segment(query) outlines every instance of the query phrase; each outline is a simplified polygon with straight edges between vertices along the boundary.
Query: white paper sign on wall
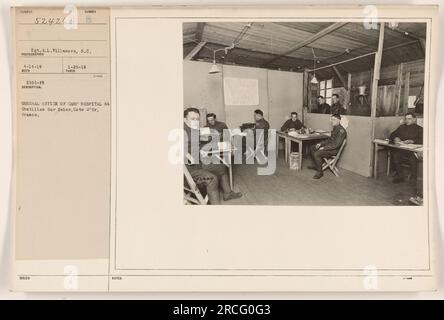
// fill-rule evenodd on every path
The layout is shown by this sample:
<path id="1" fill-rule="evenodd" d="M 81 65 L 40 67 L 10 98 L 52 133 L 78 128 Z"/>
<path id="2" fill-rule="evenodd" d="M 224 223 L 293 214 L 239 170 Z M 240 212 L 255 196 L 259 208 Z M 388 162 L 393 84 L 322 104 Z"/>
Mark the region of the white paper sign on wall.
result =
<path id="1" fill-rule="evenodd" d="M 252 106 L 259 105 L 258 79 L 224 77 L 224 97 L 226 105 L 243 106 Z"/>

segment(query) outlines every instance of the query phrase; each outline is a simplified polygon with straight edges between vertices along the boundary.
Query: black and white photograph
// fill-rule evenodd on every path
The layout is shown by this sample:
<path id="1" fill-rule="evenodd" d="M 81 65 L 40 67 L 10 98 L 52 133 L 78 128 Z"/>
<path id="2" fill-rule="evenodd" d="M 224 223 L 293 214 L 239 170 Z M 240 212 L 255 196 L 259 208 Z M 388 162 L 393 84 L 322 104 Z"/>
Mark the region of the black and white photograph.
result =
<path id="1" fill-rule="evenodd" d="M 442 15 L 437 5 L 284 5 L 114 6 L 105 3 L 101 6 L 11 6 L 10 11 L 10 51 L 6 61 L 3 106 L 9 106 L 10 133 L 9 170 L 4 214 L 7 218 L 0 246 L 8 249 L 1 262 L 8 267 L 0 284 L 0 295 L 22 299 L 33 296 L 71 298 L 100 296 L 177 297 L 188 295 L 195 302 L 177 303 L 168 311 L 169 317 L 194 315 L 201 318 L 228 315 L 266 316 L 266 298 L 352 298 L 439 297 L 434 290 L 442 287 L 438 272 L 443 269 L 439 211 L 441 173 L 443 114 L 439 104 L 443 99 L 440 43 Z M 198 302 L 218 297 L 250 299 L 247 304 L 230 301 L 221 308 L 214 305 L 206 309 Z"/>
<path id="2" fill-rule="evenodd" d="M 426 141 L 427 107 L 424 103 L 425 85 L 427 24 L 400 19 L 380 22 L 362 20 L 336 21 L 202 21 L 183 23 L 184 183 L 184 204 L 197 205 L 352 206 L 422 206 L 424 195 L 423 153 L 427 151 Z"/>

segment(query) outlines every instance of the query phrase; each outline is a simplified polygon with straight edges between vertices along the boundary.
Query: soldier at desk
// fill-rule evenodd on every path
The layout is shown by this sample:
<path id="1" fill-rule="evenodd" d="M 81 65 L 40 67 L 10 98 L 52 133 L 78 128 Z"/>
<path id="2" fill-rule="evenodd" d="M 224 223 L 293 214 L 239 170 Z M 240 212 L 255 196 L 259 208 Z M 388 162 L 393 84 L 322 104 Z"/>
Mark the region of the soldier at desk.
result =
<path id="1" fill-rule="evenodd" d="M 297 112 L 291 112 L 291 118 L 286 121 L 282 126 L 281 131 L 285 132 L 299 130 L 303 128 L 304 128 L 304 126 L 300 120 L 299 121 Z M 291 143 L 291 151 L 297 151 L 297 144 L 295 144 Z"/>
<path id="2" fill-rule="evenodd" d="M 227 140 L 224 136 L 228 134 L 228 128 L 226 124 L 224 122 L 216 120 L 216 115 L 213 113 L 208 113 L 206 119 L 207 117 L 207 126 L 212 130 L 216 131 L 219 135 L 219 137 L 220 141 Z"/>
<path id="3" fill-rule="evenodd" d="M 281 131 L 285 132 L 290 131 L 299 130 L 304 127 L 304 126 L 300 120 L 298 118 L 298 113 L 296 112 L 291 112 L 291 118 L 289 119 L 282 125 L 281 130 Z"/>
<path id="4" fill-rule="evenodd" d="M 323 163 L 323 158 L 327 158 L 333 156 L 337 154 L 343 142 L 347 135 L 345 128 L 340 124 L 341 116 L 338 114 L 333 114 L 330 119 L 333 127 L 331 134 L 329 138 L 311 147 L 311 156 L 315 165 L 307 167 L 310 169 L 313 169 L 317 171 L 313 178 L 316 179 L 320 179 L 323 175 L 322 165 Z"/>
<path id="5" fill-rule="evenodd" d="M 396 175 L 393 181 L 395 183 L 405 182 L 406 176 L 410 176 L 411 181 L 416 181 L 418 168 L 418 159 L 415 155 L 415 153 L 407 150 L 395 149 L 391 151 L 392 162 L 396 171 Z M 389 141 L 396 144 L 423 144 L 423 128 L 416 124 L 416 114 L 409 112 L 405 114 L 404 120 L 404 124 L 400 125 L 389 137 Z M 404 170 L 405 168 L 401 165 L 408 163 L 408 169 Z"/>

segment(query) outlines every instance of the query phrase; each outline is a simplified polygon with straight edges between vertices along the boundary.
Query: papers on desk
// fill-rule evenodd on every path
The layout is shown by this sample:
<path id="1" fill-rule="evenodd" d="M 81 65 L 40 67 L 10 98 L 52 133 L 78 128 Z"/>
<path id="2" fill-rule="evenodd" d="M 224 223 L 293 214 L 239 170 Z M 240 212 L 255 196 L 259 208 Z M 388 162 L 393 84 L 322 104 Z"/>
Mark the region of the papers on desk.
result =
<path id="1" fill-rule="evenodd" d="M 380 144 L 389 144 L 389 141 L 388 140 L 380 139 L 375 139 L 374 142 Z"/>
<path id="2" fill-rule="evenodd" d="M 290 136 L 298 138 L 309 138 L 315 136 L 320 135 L 322 134 L 318 132 L 314 132 L 309 134 L 305 134 L 299 133 L 296 131 L 289 131 L 287 134 Z"/>
<path id="3" fill-rule="evenodd" d="M 316 131 L 315 129 L 315 133 L 322 134 L 327 134 L 331 132 L 325 130 L 321 130 L 317 129 Z"/>
<path id="4" fill-rule="evenodd" d="M 200 135 L 210 135 L 211 133 L 210 128 L 208 127 L 203 127 L 201 128 L 200 129 Z"/>
<path id="5" fill-rule="evenodd" d="M 422 151 L 423 147 L 423 145 L 415 144 L 400 144 L 401 147 L 409 150 L 420 151 Z"/>
<path id="6" fill-rule="evenodd" d="M 232 129 L 230 130 L 231 136 L 237 136 L 235 135 L 242 136 L 246 136 L 247 134 L 246 132 L 242 132 L 240 128 L 234 128 L 236 129 Z"/>
<path id="7" fill-rule="evenodd" d="M 421 144 L 404 144 L 400 143 L 394 144 L 396 143 L 391 144 L 388 139 L 375 139 L 374 142 L 383 145 L 392 145 L 397 147 L 401 149 L 403 149 L 415 151 L 422 152 L 423 148 L 423 145 Z"/>
<path id="8" fill-rule="evenodd" d="M 233 149 L 230 142 L 226 141 L 222 141 L 224 142 L 218 142 L 217 145 L 217 149 L 206 150 L 204 149 L 200 150 L 201 155 L 205 157 L 210 156 L 214 154 L 224 153 L 225 152 L 229 152 L 233 151 Z"/>
<path id="9" fill-rule="evenodd" d="M 224 142 L 218 142 L 218 148 L 219 150 L 217 151 L 223 152 L 232 150 L 231 149 L 231 143 L 227 141 L 222 141 Z"/>

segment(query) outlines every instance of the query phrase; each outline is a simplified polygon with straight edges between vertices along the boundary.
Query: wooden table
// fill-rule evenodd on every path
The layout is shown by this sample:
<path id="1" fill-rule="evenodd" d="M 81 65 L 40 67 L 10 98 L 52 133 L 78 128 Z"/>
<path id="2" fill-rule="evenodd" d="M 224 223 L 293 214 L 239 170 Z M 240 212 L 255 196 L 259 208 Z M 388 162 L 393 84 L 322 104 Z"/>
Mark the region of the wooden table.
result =
<path id="1" fill-rule="evenodd" d="M 329 135 L 325 133 L 321 133 L 317 132 L 310 134 L 304 134 L 290 135 L 286 132 L 280 131 L 276 131 L 277 140 L 276 157 L 278 157 L 279 143 L 279 139 L 282 138 L 284 139 L 285 153 L 285 161 L 288 162 L 288 158 L 290 147 L 291 141 L 298 143 L 299 149 L 299 168 L 302 169 L 303 147 L 303 141 L 309 141 L 324 140 L 329 138 Z"/>
<path id="2" fill-rule="evenodd" d="M 236 150 L 233 146 L 229 148 L 219 149 L 215 150 L 211 150 L 205 151 L 201 150 L 201 154 L 205 156 L 213 156 L 213 155 L 219 159 L 222 163 L 228 167 L 229 173 L 229 180 L 231 189 L 233 190 L 233 181 L 232 166 L 232 162 L 231 160 L 233 152 Z M 222 154 L 225 155 L 226 153 L 229 160 L 228 162 L 224 160 L 225 157 L 220 155 Z"/>
<path id="3" fill-rule="evenodd" d="M 373 175 L 374 179 L 377 179 L 378 171 L 378 151 L 382 149 L 387 149 L 390 153 L 390 149 L 397 149 L 409 151 L 415 153 L 418 157 L 418 154 L 422 154 L 423 150 L 423 145 L 417 144 L 397 144 L 391 143 L 390 144 L 388 140 L 376 139 L 373 141 L 374 145 L 374 156 L 373 171 Z M 388 160 L 387 167 L 387 176 L 389 175 L 390 167 L 390 155 L 388 153 L 387 162 Z"/>

